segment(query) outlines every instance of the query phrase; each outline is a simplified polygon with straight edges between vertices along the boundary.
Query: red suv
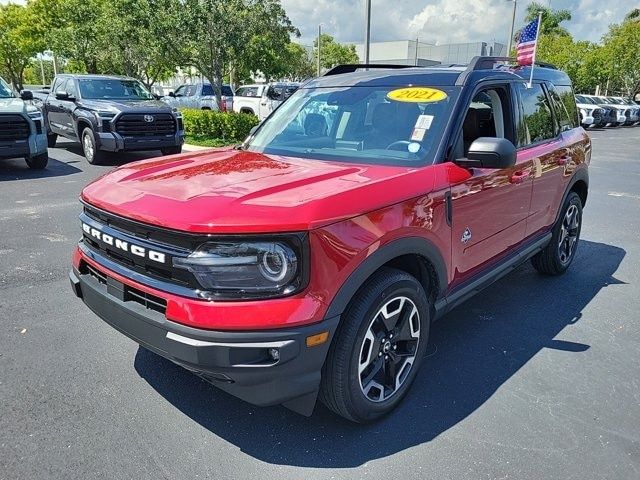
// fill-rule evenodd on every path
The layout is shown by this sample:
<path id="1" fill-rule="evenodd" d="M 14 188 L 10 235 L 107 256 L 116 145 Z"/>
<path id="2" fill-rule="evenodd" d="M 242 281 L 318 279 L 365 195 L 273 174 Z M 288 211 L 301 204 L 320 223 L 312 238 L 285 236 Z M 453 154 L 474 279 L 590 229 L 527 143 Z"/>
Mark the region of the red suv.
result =
<path id="1" fill-rule="evenodd" d="M 318 396 L 331 410 L 358 423 L 374 420 L 395 408 L 408 391 L 425 356 L 431 322 L 529 258 L 541 274 L 561 275 L 574 260 L 588 188 L 589 138 L 581 127 L 568 75 L 550 67 L 535 67 L 533 85 L 527 85 L 531 69 L 497 65 L 504 59 L 476 58 L 468 67 L 382 68 L 343 65 L 301 87 L 239 147 L 142 161 L 122 166 L 83 189 L 82 237 L 74 253 L 71 280 L 75 293 L 101 318 L 148 349 L 192 371 L 239 398 L 258 405 L 282 405 L 302 414 L 311 414 Z"/>

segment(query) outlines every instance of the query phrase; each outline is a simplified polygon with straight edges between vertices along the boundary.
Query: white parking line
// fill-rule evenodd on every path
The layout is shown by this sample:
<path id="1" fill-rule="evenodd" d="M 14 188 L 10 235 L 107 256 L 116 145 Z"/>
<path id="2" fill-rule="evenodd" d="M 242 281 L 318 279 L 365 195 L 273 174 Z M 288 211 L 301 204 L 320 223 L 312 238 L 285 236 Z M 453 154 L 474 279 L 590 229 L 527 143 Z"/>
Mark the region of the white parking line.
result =
<path id="1" fill-rule="evenodd" d="M 639 199 L 640 201 L 640 195 L 626 193 L 624 192 L 609 192 L 608 194 L 609 196 L 618 197 L 624 197 L 628 198 Z"/>
<path id="2" fill-rule="evenodd" d="M 78 207 L 80 210 L 80 203 L 76 200 L 71 201 L 49 204 L 38 204 L 31 206 L 24 206 L 13 208 L 8 208 L 0 209 L 0 214 L 5 218 L 13 216 L 24 215 L 33 215 L 39 213 L 43 213 L 49 210 L 62 209 L 74 206 Z"/>

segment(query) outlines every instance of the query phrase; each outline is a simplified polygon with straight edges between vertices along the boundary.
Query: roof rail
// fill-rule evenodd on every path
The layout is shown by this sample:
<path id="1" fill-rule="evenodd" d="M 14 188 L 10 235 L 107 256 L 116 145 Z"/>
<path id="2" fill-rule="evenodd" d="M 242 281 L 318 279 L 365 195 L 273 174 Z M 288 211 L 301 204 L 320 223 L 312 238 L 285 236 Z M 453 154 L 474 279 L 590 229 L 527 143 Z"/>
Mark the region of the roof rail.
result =
<path id="1" fill-rule="evenodd" d="M 412 65 L 384 64 L 342 64 L 334 67 L 327 71 L 323 76 L 329 76 L 348 73 L 352 73 L 360 69 L 396 69 L 409 68 L 416 67 Z"/>
<path id="2" fill-rule="evenodd" d="M 508 62 L 517 64 L 517 59 L 512 57 L 477 56 L 472 59 L 467 68 L 457 79 L 456 84 L 458 86 L 464 85 L 464 84 L 469 76 L 473 71 L 481 70 L 494 69 L 497 62 Z M 540 67 L 558 70 L 555 65 L 548 63 L 536 61 L 535 65 Z"/>

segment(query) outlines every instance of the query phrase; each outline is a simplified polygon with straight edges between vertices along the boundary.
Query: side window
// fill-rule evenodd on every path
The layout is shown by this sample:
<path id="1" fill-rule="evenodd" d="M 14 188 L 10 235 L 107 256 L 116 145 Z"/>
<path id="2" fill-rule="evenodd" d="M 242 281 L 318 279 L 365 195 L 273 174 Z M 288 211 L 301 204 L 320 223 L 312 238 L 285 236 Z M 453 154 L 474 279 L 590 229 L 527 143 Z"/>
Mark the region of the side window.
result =
<path id="1" fill-rule="evenodd" d="M 75 82 L 73 78 L 69 78 L 65 85 L 64 90 L 72 97 L 77 98 L 77 90 L 75 84 Z"/>
<path id="2" fill-rule="evenodd" d="M 523 139 L 519 139 L 519 147 L 542 141 L 551 139 L 556 136 L 554 122 L 548 99 L 540 84 L 533 84 L 532 88 L 527 88 L 526 84 L 518 84 L 519 93 L 522 105 L 524 125 L 527 128 Z"/>
<path id="3" fill-rule="evenodd" d="M 203 84 L 202 91 L 202 95 L 205 96 L 213 96 L 215 95 L 213 87 L 209 84 Z"/>
<path id="4" fill-rule="evenodd" d="M 193 96 L 196 94 L 197 86 L 195 85 L 190 85 L 186 86 L 184 95 L 188 97 Z"/>
<path id="5" fill-rule="evenodd" d="M 483 89 L 475 94 L 469 106 L 465 116 L 461 132 L 454 147 L 454 158 L 465 158 L 473 141 L 481 137 L 489 137 L 506 138 L 513 141 L 511 114 L 510 107 L 511 103 L 507 88 L 502 86 Z"/>
<path id="6" fill-rule="evenodd" d="M 574 94 L 572 87 L 567 85 L 562 85 L 560 86 L 554 86 L 551 91 L 556 94 L 562 108 L 560 111 L 566 114 L 565 119 L 568 125 L 568 128 L 562 129 L 562 120 L 561 123 L 561 129 L 562 131 L 578 127 L 580 123 L 578 111 Z"/>

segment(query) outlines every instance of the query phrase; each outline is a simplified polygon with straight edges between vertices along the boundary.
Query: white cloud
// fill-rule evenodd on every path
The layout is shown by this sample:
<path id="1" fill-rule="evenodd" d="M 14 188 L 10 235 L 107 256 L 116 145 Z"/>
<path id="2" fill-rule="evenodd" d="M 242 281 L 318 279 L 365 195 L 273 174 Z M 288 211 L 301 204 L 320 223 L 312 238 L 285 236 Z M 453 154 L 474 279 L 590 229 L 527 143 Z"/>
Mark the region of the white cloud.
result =
<path id="1" fill-rule="evenodd" d="M 505 0 L 396 0 L 392 1 L 372 0 L 372 41 L 411 39 L 417 36 L 428 42 L 446 43 L 474 41 L 492 41 L 507 42 L 512 4 Z M 317 32 L 318 23 L 323 23 L 323 30 L 342 42 L 362 43 L 364 35 L 364 0 L 282 0 L 283 5 L 295 25 L 301 30 L 303 43 L 311 44 Z M 578 39 L 598 41 L 607 30 L 609 24 L 620 22 L 632 7 L 628 1 L 616 2 L 601 0 L 540 0 L 555 9 L 570 9 L 574 18 L 563 25 Z M 531 0 L 519 0 L 516 28 L 523 26 L 525 9 Z"/>

